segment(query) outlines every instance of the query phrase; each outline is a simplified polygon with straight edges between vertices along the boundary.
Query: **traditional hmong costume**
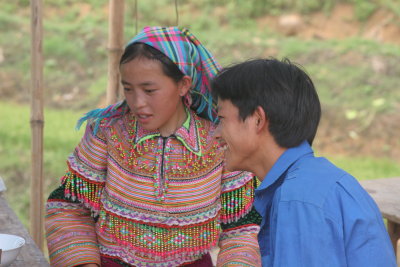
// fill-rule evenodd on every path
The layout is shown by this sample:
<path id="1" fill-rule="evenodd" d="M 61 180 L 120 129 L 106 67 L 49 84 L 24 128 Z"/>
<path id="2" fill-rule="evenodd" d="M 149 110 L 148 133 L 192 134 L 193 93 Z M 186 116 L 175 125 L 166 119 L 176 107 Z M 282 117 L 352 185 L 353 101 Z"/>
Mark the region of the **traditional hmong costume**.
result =
<path id="1" fill-rule="evenodd" d="M 180 266 L 198 261 L 214 247 L 220 245 L 221 251 L 220 264 L 231 262 L 240 266 L 254 266 L 260 263 L 257 240 L 260 218 L 252 207 L 255 184 L 255 178 L 248 172 L 224 172 L 223 155 L 218 142 L 211 136 L 216 126 L 210 121 L 215 119 L 208 82 L 220 68 L 206 49 L 186 29 L 153 27 L 145 29 L 130 42 L 143 42 L 158 49 L 170 58 L 184 74 L 192 77 L 194 87 L 191 92 L 191 106 L 187 110 L 187 119 L 175 133 L 168 137 L 162 137 L 158 131 L 151 132 L 142 128 L 124 101 L 105 109 L 92 111 L 87 114 L 88 123 L 82 140 L 68 159 L 68 169 L 60 187 L 51 194 L 47 203 L 46 229 L 51 266 L 74 266 L 87 263 L 95 263 L 110 266 L 118 263 L 122 266 Z M 209 119 L 200 118 L 198 114 Z"/>

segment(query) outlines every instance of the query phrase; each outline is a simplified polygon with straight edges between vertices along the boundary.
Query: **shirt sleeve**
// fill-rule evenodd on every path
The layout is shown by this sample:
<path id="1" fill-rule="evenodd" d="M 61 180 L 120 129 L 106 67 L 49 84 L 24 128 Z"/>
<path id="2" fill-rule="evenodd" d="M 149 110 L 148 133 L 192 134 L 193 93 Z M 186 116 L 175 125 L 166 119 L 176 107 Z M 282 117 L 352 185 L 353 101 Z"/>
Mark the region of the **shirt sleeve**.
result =
<path id="1" fill-rule="evenodd" d="M 340 196 L 339 206 L 342 210 L 344 227 L 340 222 L 335 224 L 342 226 L 346 250 L 347 262 L 349 267 L 364 266 L 368 267 L 379 266 L 397 266 L 393 247 L 386 229 L 379 209 L 372 198 L 359 184 L 355 179 L 342 179 L 338 184 L 336 194 Z M 353 188 L 349 191 L 347 188 Z M 326 208 L 329 209 L 328 205 Z"/>
<path id="2" fill-rule="evenodd" d="M 396 267 L 393 251 L 379 211 L 371 198 L 361 187 L 353 185 L 348 186 L 339 183 L 321 206 L 303 201 L 281 201 L 272 212 L 271 225 L 271 253 L 267 254 L 263 260 L 269 266 L 305 266 L 309 267 L 326 266 L 345 266 L 354 267 L 363 266 L 367 267 L 388 266 Z"/>
<path id="3" fill-rule="evenodd" d="M 47 201 L 46 206 L 45 228 L 50 260 L 52 266 L 75 266 L 88 263 L 96 263 L 100 266 L 100 259 L 95 228 L 95 221 L 99 211 L 101 194 L 104 186 L 106 173 L 106 141 L 99 130 L 96 135 L 92 132 L 92 128 L 89 124 L 81 141 L 68 159 L 68 170 L 61 180 L 61 186 L 51 193 Z"/>
<path id="4" fill-rule="evenodd" d="M 217 262 L 217 266 L 261 266 L 261 260 L 257 237 L 259 230 L 259 225 L 261 221 L 261 217 L 253 207 L 254 195 L 254 190 L 257 185 L 257 179 L 253 174 L 245 172 L 234 172 L 230 173 L 225 173 L 222 180 L 221 211 L 221 224 L 223 231 L 219 242 L 220 250 Z"/>

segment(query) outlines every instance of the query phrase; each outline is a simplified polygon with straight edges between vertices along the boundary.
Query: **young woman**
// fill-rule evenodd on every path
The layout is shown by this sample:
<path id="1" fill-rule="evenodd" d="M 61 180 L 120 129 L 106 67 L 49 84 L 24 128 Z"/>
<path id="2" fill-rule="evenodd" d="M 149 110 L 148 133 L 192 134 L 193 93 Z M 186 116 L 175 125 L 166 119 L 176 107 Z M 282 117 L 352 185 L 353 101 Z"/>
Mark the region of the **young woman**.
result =
<path id="1" fill-rule="evenodd" d="M 85 133 L 81 141 L 68 159 L 68 171 L 61 180 L 61 186 L 52 193 L 47 201 L 46 230 L 51 266 L 213 266 L 209 252 L 219 244 L 218 265 L 235 262 L 235 264 L 261 265 L 257 240 L 259 217 L 252 207 L 255 182 L 252 174 L 245 172 L 224 172 L 223 150 L 213 137 L 215 113 L 209 82 L 220 68 L 210 53 L 187 29 L 154 27 L 147 27 L 130 41 L 121 58 L 120 67 L 125 100 L 108 108 L 93 110 L 78 122 L 88 121 Z"/>

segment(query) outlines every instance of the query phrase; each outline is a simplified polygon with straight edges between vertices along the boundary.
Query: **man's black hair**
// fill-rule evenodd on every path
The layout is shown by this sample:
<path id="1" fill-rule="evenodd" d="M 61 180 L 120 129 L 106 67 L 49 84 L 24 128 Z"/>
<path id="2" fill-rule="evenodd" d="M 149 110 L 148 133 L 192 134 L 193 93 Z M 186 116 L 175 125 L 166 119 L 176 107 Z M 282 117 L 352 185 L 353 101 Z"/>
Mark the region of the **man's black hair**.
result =
<path id="1" fill-rule="evenodd" d="M 223 100 L 230 100 L 239 110 L 239 115 L 242 120 L 253 114 L 258 106 L 262 107 L 269 122 L 269 130 L 272 135 L 279 146 L 286 148 L 294 147 L 306 140 L 311 145 L 316 134 L 321 114 L 321 108 L 319 98 L 313 83 L 309 76 L 297 65 L 292 63 L 287 59 L 280 61 L 271 57 L 270 59 L 255 59 L 225 68 L 214 78 L 212 86 L 213 93 L 215 97 Z"/>

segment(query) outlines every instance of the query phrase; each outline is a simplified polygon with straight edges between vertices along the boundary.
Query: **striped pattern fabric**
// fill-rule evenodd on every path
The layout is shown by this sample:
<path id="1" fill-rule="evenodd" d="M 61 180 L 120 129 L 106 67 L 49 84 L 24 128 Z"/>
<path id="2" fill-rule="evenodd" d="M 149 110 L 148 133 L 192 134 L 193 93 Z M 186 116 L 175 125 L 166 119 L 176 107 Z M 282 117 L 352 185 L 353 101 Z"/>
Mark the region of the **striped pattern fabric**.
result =
<path id="1" fill-rule="evenodd" d="M 217 141 L 210 135 L 215 129 L 212 123 L 197 116 L 193 111 L 189 111 L 187 121 L 176 131 L 175 135 L 164 140 L 158 132 L 148 132 L 137 124 L 135 117 L 128 111 L 110 124 L 110 120 L 104 118 L 97 133 L 93 133 L 93 125 L 89 124 L 82 140 L 68 160 L 69 169 L 62 179 L 61 194 L 53 194 L 47 202 L 46 231 L 52 266 L 72 266 L 76 263 L 83 264 L 92 257 L 92 262 L 99 262 L 98 254 L 117 259 L 133 266 L 179 266 L 185 263 L 196 261 L 218 244 L 222 232 L 220 222 L 235 222 L 247 215 L 252 206 L 254 186 L 251 173 L 240 172 L 228 173 L 223 170 L 223 154 Z M 224 251 L 229 251 L 241 258 L 241 253 L 258 249 L 256 235 L 253 244 L 246 239 L 249 233 L 253 233 L 253 229 L 248 229 L 249 225 L 235 228 L 235 242 L 225 242 Z M 238 249 L 238 236 L 243 236 L 245 244 Z M 82 256 L 80 251 L 88 251 L 87 256 Z M 223 236 L 229 236 L 229 231 L 224 230 Z M 94 244 L 96 235 L 98 248 Z"/>
<path id="2" fill-rule="evenodd" d="M 93 218 L 90 216 L 90 212 L 79 205 L 60 201 L 55 202 L 49 202 L 46 208 L 51 210 L 46 220 L 46 230 L 48 235 L 55 237 L 48 240 L 49 256 L 52 266 L 73 266 L 88 263 L 100 263 L 99 258 L 99 252 Z M 77 231 L 77 225 L 79 225 L 79 230 Z M 84 250 L 80 249 L 84 246 Z M 62 223 L 58 220 L 61 219 Z"/>
<path id="3" fill-rule="evenodd" d="M 144 43 L 153 47 L 165 54 L 173 61 L 184 74 L 191 77 L 193 86 L 191 93 L 191 107 L 198 114 L 205 113 L 208 119 L 215 122 L 216 118 L 215 103 L 212 98 L 211 91 L 210 81 L 218 72 L 221 68 L 212 55 L 188 29 L 176 27 L 145 27 L 141 32 L 128 42 L 128 45 L 135 43 Z"/>
<path id="4" fill-rule="evenodd" d="M 221 239 L 220 244 L 221 249 L 219 255 L 217 266 L 232 266 L 249 267 L 262 266 L 261 259 L 260 251 L 258 248 L 257 237 L 259 230 L 259 226 L 250 226 L 240 229 L 234 229 L 224 234 L 226 235 Z M 238 257 L 239 254 L 242 257 Z"/>

